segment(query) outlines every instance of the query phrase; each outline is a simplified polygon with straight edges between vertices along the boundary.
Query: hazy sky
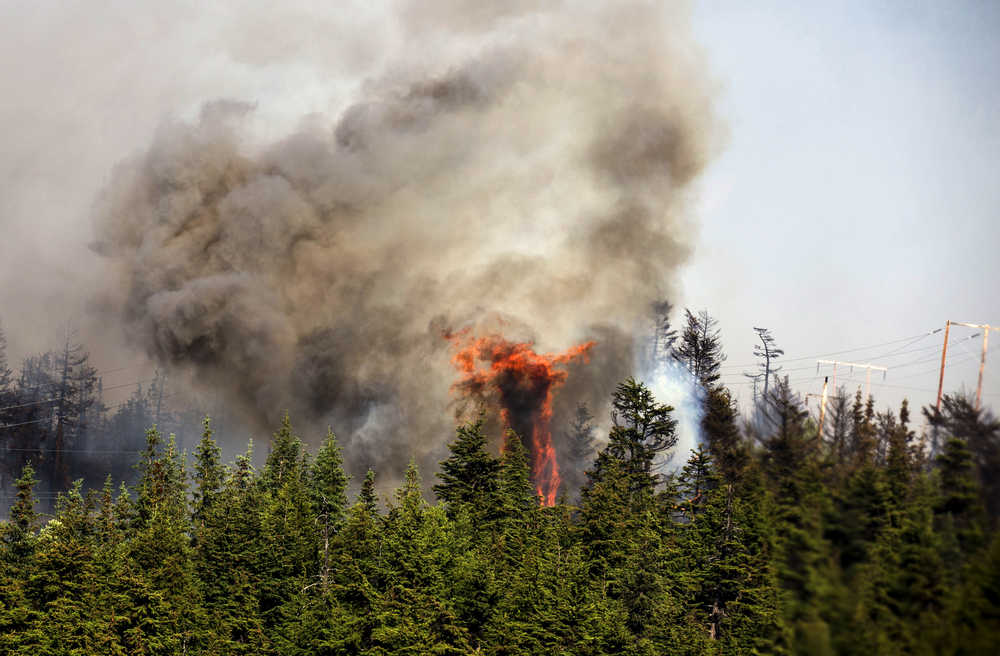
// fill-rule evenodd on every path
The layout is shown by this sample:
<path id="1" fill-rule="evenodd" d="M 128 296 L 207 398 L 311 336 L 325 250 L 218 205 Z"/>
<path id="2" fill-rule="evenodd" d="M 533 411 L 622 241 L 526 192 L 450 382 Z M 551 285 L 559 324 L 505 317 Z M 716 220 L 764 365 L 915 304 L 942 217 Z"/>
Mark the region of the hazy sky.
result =
<path id="1" fill-rule="evenodd" d="M 720 319 L 731 366 L 752 362 L 753 325 L 770 327 L 789 359 L 889 342 L 942 327 L 946 320 L 1000 323 L 1000 265 L 996 256 L 1000 227 L 1000 3 L 984 1 L 964 2 L 741 3 L 709 2 L 695 4 L 696 33 L 719 85 L 720 113 L 728 123 L 729 143 L 703 180 L 702 234 L 694 260 L 685 273 L 686 303 L 707 308 Z M 941 333 L 910 344 L 903 342 L 828 358 L 890 365 L 884 388 L 873 387 L 880 404 L 907 396 L 920 405 L 933 399 Z M 980 338 L 952 345 L 955 365 L 949 368 L 945 388 L 975 387 Z M 984 386 L 994 407 L 1000 399 L 1000 334 L 993 334 Z M 822 382 L 811 359 L 785 365 L 803 392 L 820 392 Z M 743 367 L 729 366 L 726 382 L 739 383 Z M 976 331 L 953 329 L 954 337 L 965 337 Z"/>
<path id="2" fill-rule="evenodd" d="M 909 343 L 902 340 L 943 326 L 945 319 L 1000 323 L 997 213 L 1000 193 L 1000 3 L 971 1 L 870 3 L 706 2 L 693 4 L 694 29 L 717 88 L 717 111 L 726 127 L 727 141 L 699 185 L 701 234 L 676 304 L 707 309 L 720 320 L 729 356 L 726 381 L 744 390 L 756 325 L 771 328 L 790 361 L 789 374 L 803 392 L 818 392 L 821 384 L 810 356 L 888 342 L 887 346 L 835 356 L 891 365 L 885 387 L 875 387 L 880 406 L 908 395 L 916 405 L 932 401 L 941 333 Z M 394 25 L 365 2 L 352 3 L 240 3 L 229 10 L 201 9 L 201 3 L 0 2 L 0 311 L 15 356 L 52 345 L 68 316 L 83 324 L 101 370 L 135 365 L 100 337 L 75 292 L 82 283 L 99 285 L 101 273 L 88 249 L 90 205 L 116 162 L 146 146 L 164 120 L 193 115 L 202 102 L 223 96 L 257 102 L 256 128 L 262 135 L 283 135 L 306 113 L 336 114 L 346 92 L 390 56 Z M 946 388 L 975 387 L 980 340 L 955 343 Z M 1000 399 L 1000 334 L 995 334 L 987 369 L 986 400 L 995 406 Z M 106 375 L 105 386 L 137 379 L 141 366 Z M 956 339 L 973 332 L 956 328 Z"/>

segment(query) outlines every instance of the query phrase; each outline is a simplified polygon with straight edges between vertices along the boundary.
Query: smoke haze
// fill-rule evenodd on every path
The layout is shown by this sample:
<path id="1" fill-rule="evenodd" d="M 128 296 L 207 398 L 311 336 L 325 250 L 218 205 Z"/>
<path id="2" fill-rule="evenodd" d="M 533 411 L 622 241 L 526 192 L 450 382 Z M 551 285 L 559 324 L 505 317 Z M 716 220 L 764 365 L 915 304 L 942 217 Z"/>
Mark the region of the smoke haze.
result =
<path id="1" fill-rule="evenodd" d="M 460 329 L 536 342 L 540 350 L 556 352 L 585 340 L 597 340 L 590 366 L 574 362 L 556 405 L 556 421 L 579 401 L 589 402 L 599 419 L 619 374 L 628 375 L 652 303 L 675 293 L 676 271 L 690 253 L 695 231 L 687 218 L 691 185 L 716 147 L 711 97 L 700 55 L 691 42 L 686 12 L 646 2 L 567 4 L 523 1 L 496 8 L 444 0 L 400 5 L 392 13 L 367 19 L 369 42 L 346 36 L 348 59 L 329 71 L 340 98 L 328 112 L 305 114 L 283 136 L 265 124 L 271 108 L 226 97 L 205 102 L 196 116 L 162 121 L 149 145 L 113 168 L 93 209 L 95 274 L 81 276 L 97 323 L 117 325 L 128 344 L 197 387 L 221 389 L 254 426 L 272 426 L 286 408 L 303 427 L 334 426 L 353 472 L 369 466 L 393 475 L 410 456 L 425 466 L 437 462 L 452 434 L 450 386 L 455 377 L 444 332 Z M 311 47 L 292 53 L 239 43 L 249 61 L 318 56 Z M 281 14 L 288 30 L 314 33 L 311 15 Z"/>

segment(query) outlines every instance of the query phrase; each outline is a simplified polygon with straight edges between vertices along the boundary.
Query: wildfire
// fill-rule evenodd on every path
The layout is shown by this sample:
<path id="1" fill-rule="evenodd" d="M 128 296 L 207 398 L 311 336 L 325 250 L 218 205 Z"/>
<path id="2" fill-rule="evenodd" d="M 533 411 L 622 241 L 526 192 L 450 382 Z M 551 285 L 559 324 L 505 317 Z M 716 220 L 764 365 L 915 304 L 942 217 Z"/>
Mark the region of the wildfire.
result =
<path id="1" fill-rule="evenodd" d="M 589 351 L 596 343 L 592 341 L 575 346 L 561 354 L 539 354 L 534 351 L 532 342 L 511 342 L 498 335 L 471 337 L 465 332 L 444 335 L 457 349 L 452 361 L 462 377 L 452 388 L 470 396 L 485 397 L 495 392 L 503 422 L 525 440 L 529 456 L 533 482 L 543 505 L 554 505 L 561 480 L 556 453 L 552 443 L 550 424 L 554 390 L 567 379 L 567 371 L 555 367 L 581 357 L 587 360 Z"/>

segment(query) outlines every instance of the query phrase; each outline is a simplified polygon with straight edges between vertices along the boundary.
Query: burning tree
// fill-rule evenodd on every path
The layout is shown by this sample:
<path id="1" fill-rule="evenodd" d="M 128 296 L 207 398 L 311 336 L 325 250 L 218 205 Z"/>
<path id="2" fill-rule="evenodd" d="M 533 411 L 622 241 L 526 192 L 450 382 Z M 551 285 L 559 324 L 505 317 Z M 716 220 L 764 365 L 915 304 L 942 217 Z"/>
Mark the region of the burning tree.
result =
<path id="1" fill-rule="evenodd" d="M 483 399 L 494 399 L 498 405 L 503 423 L 522 437 L 527 448 L 532 480 L 543 504 L 554 505 L 561 481 L 557 457 L 552 441 L 550 425 L 554 392 L 567 378 L 567 372 L 556 367 L 586 356 L 595 343 L 591 341 L 575 346 L 561 354 L 539 354 L 534 351 L 532 342 L 511 342 L 498 335 L 472 338 L 465 333 L 446 334 L 457 349 L 452 361 L 463 377 L 452 387 L 468 397 Z"/>

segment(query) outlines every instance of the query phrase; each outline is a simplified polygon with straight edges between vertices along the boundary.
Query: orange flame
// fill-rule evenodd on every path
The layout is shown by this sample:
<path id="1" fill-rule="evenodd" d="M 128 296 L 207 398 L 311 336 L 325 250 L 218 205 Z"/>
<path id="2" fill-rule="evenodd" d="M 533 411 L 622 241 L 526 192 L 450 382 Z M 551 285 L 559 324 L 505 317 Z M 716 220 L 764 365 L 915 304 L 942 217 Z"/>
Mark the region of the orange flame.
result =
<path id="1" fill-rule="evenodd" d="M 588 362 L 588 352 L 596 343 L 592 341 L 575 346 L 561 354 L 539 354 L 534 351 L 532 342 L 514 343 L 496 334 L 483 337 L 468 337 L 468 331 L 444 334 L 457 349 L 452 361 L 463 377 L 452 386 L 467 395 L 482 397 L 495 392 L 499 401 L 501 417 L 505 425 L 526 440 L 533 481 L 542 504 L 548 506 L 554 505 L 561 481 L 556 453 L 552 441 L 550 426 L 554 390 L 566 380 L 568 372 L 554 367 L 581 357 Z M 485 363 L 486 367 L 479 367 L 477 363 Z"/>

